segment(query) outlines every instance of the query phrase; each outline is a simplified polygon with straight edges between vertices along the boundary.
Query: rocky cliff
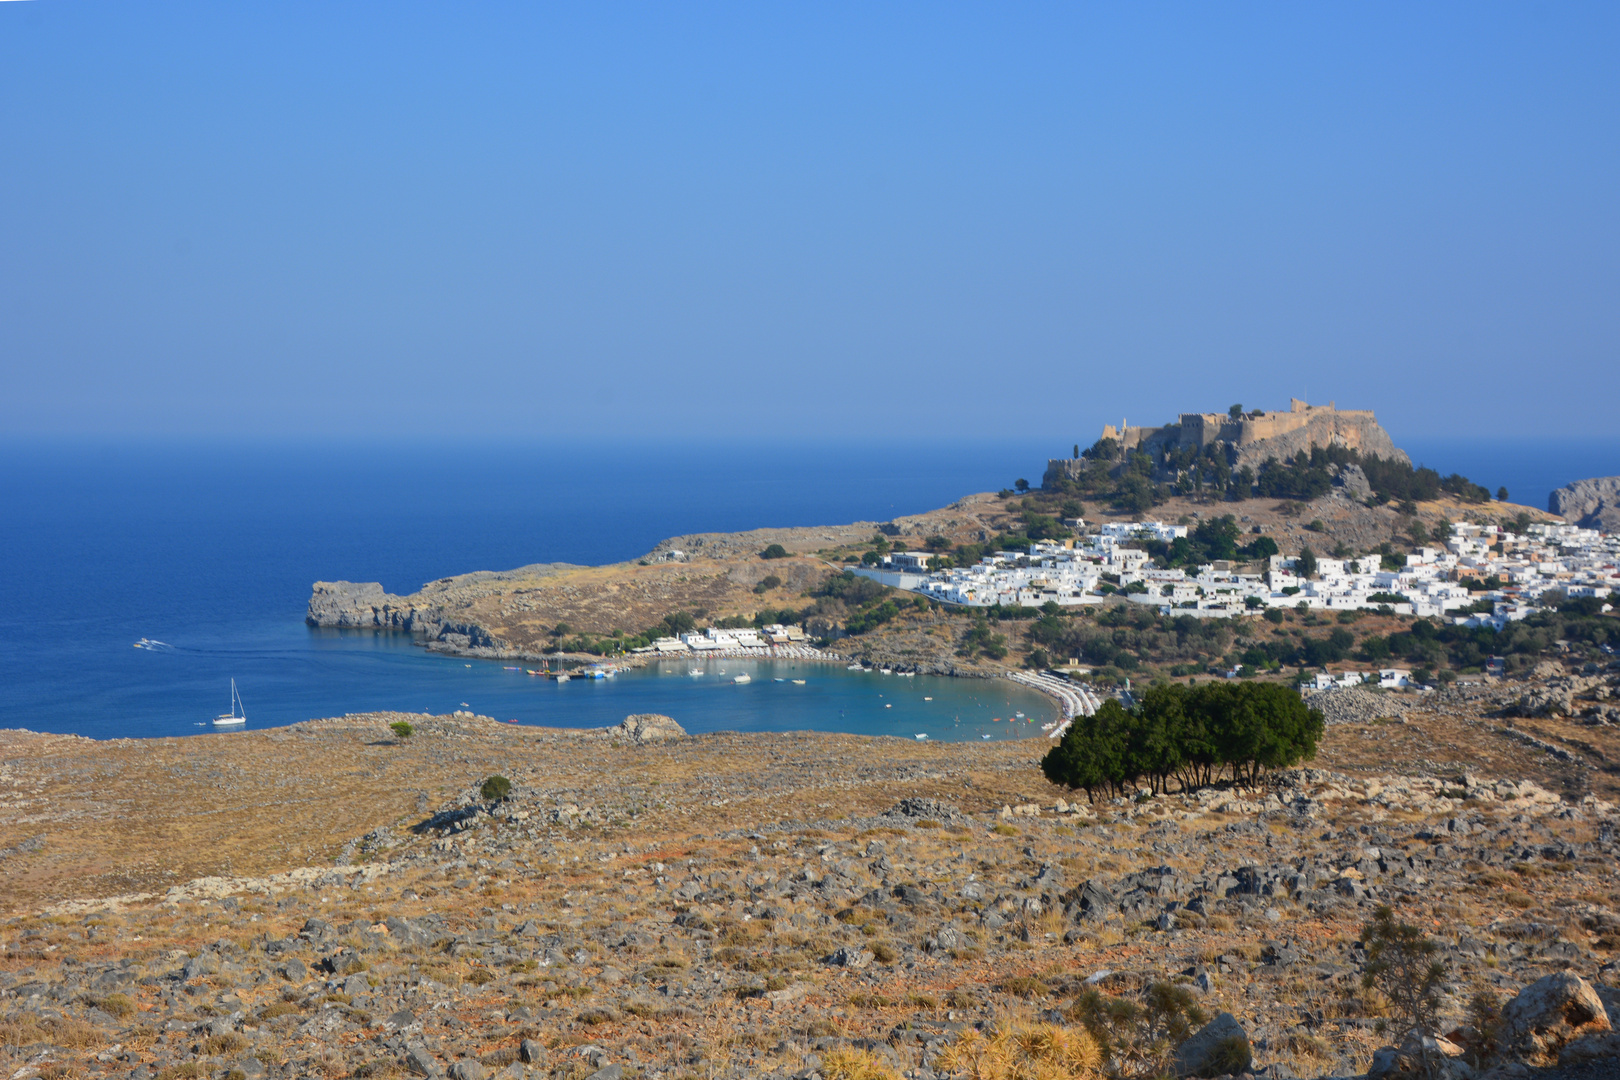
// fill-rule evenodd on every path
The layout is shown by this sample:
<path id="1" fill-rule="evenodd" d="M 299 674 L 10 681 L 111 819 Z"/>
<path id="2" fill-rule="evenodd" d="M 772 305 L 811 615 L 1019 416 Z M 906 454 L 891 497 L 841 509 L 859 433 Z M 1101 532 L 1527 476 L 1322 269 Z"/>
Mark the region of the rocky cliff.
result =
<path id="1" fill-rule="evenodd" d="M 500 595 L 517 582 L 531 584 L 574 567 L 569 564 L 542 564 L 504 572 L 479 572 L 443 579 L 426 585 L 417 593 L 405 598 L 387 592 L 379 582 L 314 582 L 306 616 L 306 624 L 323 628 L 364 629 L 408 633 L 425 641 L 428 647 L 451 652 L 494 656 L 529 655 L 513 648 L 474 606 L 480 600 Z"/>
<path id="2" fill-rule="evenodd" d="M 1606 532 L 1620 531 L 1620 476 L 1579 480 L 1551 493 L 1548 507 L 1550 511 L 1581 527 L 1599 529 Z"/>
<path id="3" fill-rule="evenodd" d="M 1309 452 L 1313 447 L 1338 445 L 1358 452 L 1363 456 L 1376 456 L 1385 460 L 1394 460 L 1410 464 L 1409 455 L 1395 446 L 1387 431 L 1369 415 L 1324 412 L 1313 414 L 1301 428 L 1236 446 L 1237 467 L 1248 465 L 1257 469 L 1267 460 L 1291 458 L 1301 451 Z"/>
<path id="4" fill-rule="evenodd" d="M 425 631 L 426 613 L 409 600 L 386 592 L 380 583 L 335 582 L 314 582 L 306 616 L 307 624 L 318 627 L 380 629 L 405 632 Z"/>

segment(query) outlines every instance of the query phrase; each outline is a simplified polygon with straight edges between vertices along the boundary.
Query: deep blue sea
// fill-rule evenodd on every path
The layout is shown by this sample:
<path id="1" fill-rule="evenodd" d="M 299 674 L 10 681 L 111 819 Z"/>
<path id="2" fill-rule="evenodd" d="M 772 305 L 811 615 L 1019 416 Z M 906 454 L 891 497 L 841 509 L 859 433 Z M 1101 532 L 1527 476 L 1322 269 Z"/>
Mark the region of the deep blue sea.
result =
<path id="1" fill-rule="evenodd" d="M 749 444 L 554 446 L 442 440 L 420 445 L 0 445 L 0 726 L 108 737 L 212 733 L 196 726 L 229 707 L 229 679 L 236 678 L 253 728 L 374 709 L 445 712 L 462 707 L 522 723 L 576 726 L 612 725 L 631 712 L 667 712 L 693 731 L 823 729 L 944 739 L 1010 736 L 1008 717 L 1020 710 L 1038 722 L 1015 729 L 1025 735 L 1054 714 L 1049 701 L 1004 682 L 884 677 L 823 664 L 777 665 L 708 662 L 696 679 L 689 664 L 662 665 L 601 682 L 557 685 L 490 663 L 433 656 L 398 637 L 310 630 L 302 621 L 311 582 L 320 579 L 376 580 L 400 594 L 447 574 L 552 561 L 599 563 L 635 557 L 672 534 L 890 518 L 947 504 L 967 492 L 998 488 L 1021 476 L 1037 482 L 1046 457 L 1064 450 L 1041 442 L 794 445 L 764 434 Z M 1620 440 L 1504 444 L 1482 440 L 1404 443 L 1420 462 L 1509 490 L 1514 500 L 1544 506 L 1549 490 L 1580 477 L 1620 474 Z M 172 644 L 168 652 L 131 648 L 143 636 Z M 729 681 L 744 669 L 755 677 L 747 687 Z"/>
<path id="2" fill-rule="evenodd" d="M 1018 726 L 1027 735 L 1055 713 L 1049 700 L 1005 682 L 864 676 L 831 664 L 763 665 L 707 663 L 704 677 L 692 678 L 689 664 L 627 672 L 610 681 L 555 684 L 491 663 L 432 655 L 399 636 L 312 630 L 302 622 L 311 583 L 319 579 L 375 580 L 401 594 L 448 574 L 552 561 L 599 563 L 634 558 L 672 534 L 890 518 L 943 505 L 967 493 L 1040 476 L 1045 454 L 1040 445 L 784 445 L 763 435 L 756 443 L 580 447 L 440 443 L 428 446 L 0 445 L 0 726 L 107 737 L 214 733 L 198 726 L 229 707 L 229 680 L 236 679 L 253 728 L 374 709 L 446 712 L 465 706 L 504 720 L 563 726 L 602 726 L 637 712 L 667 712 L 691 730 L 835 730 L 939 738 L 1006 737 L 1015 711 L 1038 721 Z M 134 649 L 140 637 L 169 643 L 167 651 Z M 755 676 L 750 686 L 730 683 L 744 669 Z"/>

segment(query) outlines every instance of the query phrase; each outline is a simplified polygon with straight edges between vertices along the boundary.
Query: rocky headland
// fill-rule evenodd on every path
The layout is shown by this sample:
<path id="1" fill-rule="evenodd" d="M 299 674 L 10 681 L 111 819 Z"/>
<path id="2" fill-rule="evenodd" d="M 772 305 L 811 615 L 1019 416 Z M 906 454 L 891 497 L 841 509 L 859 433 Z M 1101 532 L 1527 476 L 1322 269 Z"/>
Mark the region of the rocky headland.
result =
<path id="1" fill-rule="evenodd" d="M 439 579 L 408 595 L 389 594 L 380 583 L 315 582 L 305 617 L 310 626 L 406 633 L 431 650 L 471 657 L 536 661 L 566 645 L 557 629 L 601 635 L 639 632 L 673 614 L 688 613 L 701 623 L 805 604 L 807 593 L 865 550 L 874 536 L 918 548 L 935 536 L 952 545 L 984 543 L 1020 526 L 1033 498 L 981 492 L 934 511 L 879 522 L 687 535 L 664 540 L 639 559 L 600 566 L 538 564 L 508 571 L 476 571 Z M 1254 499 L 1232 504 L 1175 495 L 1146 515 L 1112 511 L 1100 503 L 1086 505 L 1088 522 L 1140 520 L 1144 516 L 1195 523 L 1205 517 L 1233 514 L 1246 535 L 1269 535 L 1290 555 L 1309 545 L 1322 554 L 1340 543 L 1357 552 L 1376 550 L 1383 543 L 1409 544 L 1411 524 L 1446 520 L 1511 521 L 1522 513 L 1539 522 L 1549 514 L 1511 503 L 1468 504 L 1448 497 L 1419 504 L 1411 515 L 1391 505 L 1369 506 L 1352 465 L 1329 493 L 1309 501 Z M 893 622 L 859 638 L 834 640 L 834 654 L 929 673 L 979 676 L 997 673 L 1004 667 L 961 655 L 962 622 L 943 618 L 917 617 Z M 830 615 L 805 624 L 812 637 L 838 639 L 841 624 L 835 604 Z M 786 553 L 783 558 L 763 559 L 760 554 L 774 544 Z"/>
<path id="2" fill-rule="evenodd" d="M 1549 511 L 1580 527 L 1597 529 L 1606 532 L 1620 531 L 1620 477 L 1602 477 L 1577 481 L 1556 490 L 1549 497 Z"/>

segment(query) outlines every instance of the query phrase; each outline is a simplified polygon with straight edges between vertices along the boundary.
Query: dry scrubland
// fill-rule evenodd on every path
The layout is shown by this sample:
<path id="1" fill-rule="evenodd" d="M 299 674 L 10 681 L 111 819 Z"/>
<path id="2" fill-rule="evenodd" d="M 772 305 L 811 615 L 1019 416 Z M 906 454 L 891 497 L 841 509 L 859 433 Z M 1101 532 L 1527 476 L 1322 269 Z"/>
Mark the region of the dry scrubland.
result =
<path id="1" fill-rule="evenodd" d="M 116 743 L 8 732 L 0 744 L 6 813 L 0 827 L 0 1065 L 8 1077 L 348 1077 L 396 1075 L 614 1077 L 988 1075 L 1022 1052 L 1024 1075 L 1146 1075 L 1173 1067 L 1171 1045 L 1202 1016 L 1231 1012 L 1246 1032 L 1254 1067 L 1276 1077 L 1361 1073 L 1373 1059 L 1386 1002 L 1361 988 L 1358 932 L 1381 901 L 1436 938 L 1448 968 L 1443 1027 L 1455 1027 L 1476 990 L 1505 1000 L 1543 976 L 1573 971 L 1616 1008 L 1620 912 L 1611 793 L 1614 728 L 1571 726 L 1588 750 L 1558 756 L 1561 719 L 1507 721 L 1489 714 L 1524 685 L 1429 699 L 1393 721 L 1331 725 L 1313 768 L 1274 777 L 1266 787 L 1074 807 L 1035 768 L 1046 741 L 965 745 L 821 735 L 713 735 L 652 742 L 659 728 L 601 734 L 515 728 L 479 718 L 414 716 L 408 740 L 391 735 L 392 714 L 349 717 L 227 737 Z M 1567 1008 L 1549 1026 L 1513 1036 L 1512 1060 L 1543 1066 L 1596 1069 L 1615 1047 Z M 1110 1002 L 1169 1002 L 1157 1029 L 1121 1033 L 1106 1062 L 1082 1022 Z M 511 778 L 510 797 L 485 803 L 476 788 L 491 773 Z M 1023 1025 L 1020 1039 L 993 1039 L 998 1025 Z M 1597 1047 L 1599 1064 L 1569 1064 Z"/>

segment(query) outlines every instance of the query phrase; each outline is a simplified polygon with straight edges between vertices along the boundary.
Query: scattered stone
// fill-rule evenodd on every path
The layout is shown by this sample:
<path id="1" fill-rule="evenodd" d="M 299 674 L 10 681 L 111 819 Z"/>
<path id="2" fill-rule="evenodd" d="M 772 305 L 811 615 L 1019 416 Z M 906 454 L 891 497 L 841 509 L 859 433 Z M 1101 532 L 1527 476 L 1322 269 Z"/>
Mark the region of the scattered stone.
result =
<path id="1" fill-rule="evenodd" d="M 1322 711 L 1326 724 L 1365 724 L 1381 719 L 1400 718 L 1412 707 L 1398 695 L 1356 687 L 1339 687 L 1310 693 L 1304 699 L 1308 706 Z"/>
<path id="2" fill-rule="evenodd" d="M 1473 1070 L 1466 1062 L 1464 1048 L 1443 1038 L 1423 1035 L 1413 1030 L 1398 1047 L 1384 1047 L 1375 1052 L 1365 1080 L 1396 1080 L 1409 1077 L 1415 1080 L 1473 1080 Z"/>
<path id="3" fill-rule="evenodd" d="M 826 959 L 826 963 L 852 970 L 858 970 L 864 968 L 870 964 L 874 958 L 874 953 L 859 947 L 840 947 Z"/>
<path id="4" fill-rule="evenodd" d="M 1230 1012 L 1222 1012 L 1176 1049 L 1172 1061 L 1172 1068 L 1176 1076 L 1210 1078 L 1247 1072 L 1252 1062 L 1252 1052 L 1245 1029 Z"/>

